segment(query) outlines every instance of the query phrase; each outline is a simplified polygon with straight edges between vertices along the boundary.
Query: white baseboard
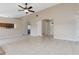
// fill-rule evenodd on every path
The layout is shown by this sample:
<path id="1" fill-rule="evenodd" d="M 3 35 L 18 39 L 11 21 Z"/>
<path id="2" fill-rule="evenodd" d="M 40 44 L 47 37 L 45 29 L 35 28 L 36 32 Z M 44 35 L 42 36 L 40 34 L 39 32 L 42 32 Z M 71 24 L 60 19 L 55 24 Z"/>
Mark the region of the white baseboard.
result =
<path id="1" fill-rule="evenodd" d="M 69 38 L 53 38 L 56 39 L 62 40 L 73 41 L 77 41 L 78 43 L 79 39 L 73 38 L 75 39 Z"/>

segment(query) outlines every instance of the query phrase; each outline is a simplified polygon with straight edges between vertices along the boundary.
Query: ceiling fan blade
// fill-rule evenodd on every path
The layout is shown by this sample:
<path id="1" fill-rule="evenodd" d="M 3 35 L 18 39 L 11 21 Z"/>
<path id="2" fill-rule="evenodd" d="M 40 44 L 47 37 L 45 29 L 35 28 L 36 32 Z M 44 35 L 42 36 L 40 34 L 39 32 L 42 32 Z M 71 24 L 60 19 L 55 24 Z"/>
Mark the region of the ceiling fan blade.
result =
<path id="1" fill-rule="evenodd" d="M 33 7 L 31 6 L 27 9 L 31 9 Z"/>
<path id="2" fill-rule="evenodd" d="M 20 11 L 25 11 L 23 10 L 17 10 Z"/>
<path id="3" fill-rule="evenodd" d="M 18 6 L 23 9 L 25 8 L 19 5 Z"/>
<path id="4" fill-rule="evenodd" d="M 36 11 L 28 10 L 29 12 L 33 12 L 34 13 Z"/>

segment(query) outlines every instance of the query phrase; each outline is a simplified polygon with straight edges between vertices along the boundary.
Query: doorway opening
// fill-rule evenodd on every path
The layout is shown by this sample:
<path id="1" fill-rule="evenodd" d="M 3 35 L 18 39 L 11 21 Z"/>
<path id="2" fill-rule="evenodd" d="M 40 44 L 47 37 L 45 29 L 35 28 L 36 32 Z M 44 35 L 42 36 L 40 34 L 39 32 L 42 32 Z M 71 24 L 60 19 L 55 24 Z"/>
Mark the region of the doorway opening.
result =
<path id="1" fill-rule="evenodd" d="M 54 29 L 53 25 L 53 21 L 51 20 L 45 19 L 47 20 L 43 20 L 42 23 L 42 35 L 45 36 L 53 36 L 53 27 Z"/>
<path id="2" fill-rule="evenodd" d="M 27 28 L 27 34 L 30 35 L 31 33 L 31 26 L 30 22 L 27 26 L 28 30 Z"/>

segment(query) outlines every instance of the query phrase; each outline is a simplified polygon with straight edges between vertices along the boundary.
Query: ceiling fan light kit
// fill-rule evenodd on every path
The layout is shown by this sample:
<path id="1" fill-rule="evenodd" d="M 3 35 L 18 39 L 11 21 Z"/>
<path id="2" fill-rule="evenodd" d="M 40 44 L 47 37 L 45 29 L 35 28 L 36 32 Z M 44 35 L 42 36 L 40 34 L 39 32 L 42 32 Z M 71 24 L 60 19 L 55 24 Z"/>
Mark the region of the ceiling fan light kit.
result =
<path id="1" fill-rule="evenodd" d="M 33 7 L 32 6 L 28 7 L 27 5 L 29 4 L 25 3 L 25 7 L 24 7 L 20 5 L 17 5 L 23 10 L 17 10 L 20 11 L 24 11 L 27 15 L 30 11 L 32 13 L 36 12 L 32 10 Z"/>

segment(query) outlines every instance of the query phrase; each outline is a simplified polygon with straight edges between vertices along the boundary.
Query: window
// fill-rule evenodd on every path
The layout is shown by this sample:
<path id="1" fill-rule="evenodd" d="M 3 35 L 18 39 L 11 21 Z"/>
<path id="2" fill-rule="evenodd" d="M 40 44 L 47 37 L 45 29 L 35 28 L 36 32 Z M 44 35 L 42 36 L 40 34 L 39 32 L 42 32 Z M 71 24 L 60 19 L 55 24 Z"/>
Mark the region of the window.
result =
<path id="1" fill-rule="evenodd" d="M 11 29 L 9 28 L 14 28 L 14 24 L 10 23 L 0 23 L 0 27 L 8 28 Z"/>

